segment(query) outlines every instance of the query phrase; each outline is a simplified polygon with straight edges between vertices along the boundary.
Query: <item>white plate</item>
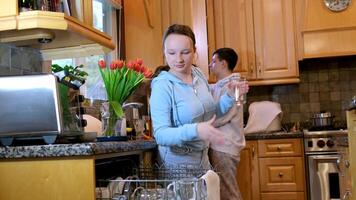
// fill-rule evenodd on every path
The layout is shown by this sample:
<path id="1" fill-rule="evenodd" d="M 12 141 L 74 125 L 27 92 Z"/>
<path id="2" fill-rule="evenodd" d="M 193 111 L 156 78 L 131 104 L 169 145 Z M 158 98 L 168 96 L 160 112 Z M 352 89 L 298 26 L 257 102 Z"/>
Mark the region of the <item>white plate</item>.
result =
<path id="1" fill-rule="evenodd" d="M 111 192 L 112 196 L 115 194 L 122 194 L 122 191 L 124 186 L 124 182 L 123 178 L 119 177 L 118 176 L 115 180 L 111 180 L 108 186 L 108 187 Z"/>

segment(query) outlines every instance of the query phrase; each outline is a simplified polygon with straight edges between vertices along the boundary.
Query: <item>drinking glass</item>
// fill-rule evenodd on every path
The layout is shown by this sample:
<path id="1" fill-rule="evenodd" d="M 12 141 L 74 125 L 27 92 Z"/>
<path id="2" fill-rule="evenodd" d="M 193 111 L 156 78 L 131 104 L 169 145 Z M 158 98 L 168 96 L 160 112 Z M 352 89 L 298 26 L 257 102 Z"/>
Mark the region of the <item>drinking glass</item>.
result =
<path id="1" fill-rule="evenodd" d="M 246 93 L 242 90 L 241 85 L 247 84 L 246 83 L 246 78 L 244 77 L 242 77 L 238 74 L 237 74 L 231 77 L 231 81 L 232 81 L 237 84 L 236 85 L 234 91 L 234 98 L 237 106 L 241 106 L 241 105 L 246 103 Z"/>
<path id="2" fill-rule="evenodd" d="M 240 85 L 242 85 L 246 84 L 246 78 L 244 77 L 240 77 L 239 80 L 239 86 L 238 84 L 235 88 L 235 99 L 238 106 L 239 106 L 246 103 L 247 99 L 246 101 L 247 97 L 246 92 L 241 91 Z"/>

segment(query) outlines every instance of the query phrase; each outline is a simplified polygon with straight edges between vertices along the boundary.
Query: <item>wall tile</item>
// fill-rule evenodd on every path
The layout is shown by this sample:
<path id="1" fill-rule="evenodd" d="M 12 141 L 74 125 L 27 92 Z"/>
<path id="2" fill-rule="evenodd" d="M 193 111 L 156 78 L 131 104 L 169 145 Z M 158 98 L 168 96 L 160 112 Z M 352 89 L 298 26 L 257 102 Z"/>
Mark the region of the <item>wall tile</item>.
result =
<path id="1" fill-rule="evenodd" d="M 309 84 L 306 82 L 301 82 L 299 85 L 299 92 L 302 93 L 309 92 Z"/>
<path id="2" fill-rule="evenodd" d="M 329 71 L 329 80 L 332 81 L 338 81 L 339 79 L 339 71 L 337 69 L 333 69 Z"/>
<path id="3" fill-rule="evenodd" d="M 319 102 L 319 93 L 317 92 L 311 92 L 313 93 L 309 93 L 309 101 L 312 102 Z"/>
<path id="4" fill-rule="evenodd" d="M 294 122 L 294 120 L 308 121 L 312 114 L 324 110 L 331 110 L 337 120 L 346 120 L 345 111 L 352 96 L 356 95 L 356 56 L 346 56 L 344 57 L 325 58 L 304 60 L 299 62 L 300 74 L 300 78 L 301 82 L 298 84 L 288 85 L 266 86 L 250 87 L 250 91 L 248 95 L 248 103 L 258 100 L 272 100 L 281 104 L 283 112 L 283 123 Z"/>
<path id="5" fill-rule="evenodd" d="M 10 48 L 7 48 L 9 47 L 3 44 L 0 44 L 0 68 L 3 67 L 9 67 L 10 65 L 10 61 L 11 59 L 10 60 L 11 53 Z"/>
<path id="6" fill-rule="evenodd" d="M 309 92 L 319 92 L 320 90 L 320 83 L 316 82 L 311 82 L 313 83 L 309 83 Z"/>
<path id="7" fill-rule="evenodd" d="M 290 116 L 290 121 L 295 122 L 297 122 L 301 121 L 301 114 L 299 113 L 291 113 Z"/>
<path id="8" fill-rule="evenodd" d="M 309 83 L 310 82 L 318 82 L 318 73 L 314 72 L 312 72 L 308 74 Z"/>
<path id="9" fill-rule="evenodd" d="M 340 91 L 334 91 L 336 92 L 331 92 L 330 95 L 330 100 L 333 101 L 339 101 L 341 99 L 340 96 L 341 95 Z"/>
<path id="10" fill-rule="evenodd" d="M 319 82 L 325 82 L 329 80 L 328 72 L 319 72 L 318 74 L 318 78 Z"/>
<path id="11" fill-rule="evenodd" d="M 319 100 L 322 101 L 328 101 L 330 98 L 330 93 L 326 92 L 320 92 L 319 95 Z"/>
<path id="12" fill-rule="evenodd" d="M 17 47 L 10 45 L 0 44 L 0 76 L 30 74 L 37 73 L 42 71 L 42 56 L 40 52 L 36 49 L 21 47 Z"/>

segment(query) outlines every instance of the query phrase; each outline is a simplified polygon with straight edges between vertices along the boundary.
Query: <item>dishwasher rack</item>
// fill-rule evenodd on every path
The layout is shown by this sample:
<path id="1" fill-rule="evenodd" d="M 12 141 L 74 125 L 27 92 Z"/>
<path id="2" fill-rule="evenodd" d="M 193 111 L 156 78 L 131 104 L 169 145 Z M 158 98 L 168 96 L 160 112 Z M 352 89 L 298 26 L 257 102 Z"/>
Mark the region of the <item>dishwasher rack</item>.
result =
<path id="1" fill-rule="evenodd" d="M 207 190 L 205 182 L 201 177 L 210 169 L 204 169 L 204 168 L 185 165 L 173 166 L 161 166 L 157 164 L 151 167 L 132 168 L 132 175 L 125 177 L 114 177 L 107 180 L 99 180 L 107 187 L 101 187 L 97 188 L 97 200 L 109 199 L 112 200 L 170 200 L 174 199 L 185 200 L 207 200 Z"/>

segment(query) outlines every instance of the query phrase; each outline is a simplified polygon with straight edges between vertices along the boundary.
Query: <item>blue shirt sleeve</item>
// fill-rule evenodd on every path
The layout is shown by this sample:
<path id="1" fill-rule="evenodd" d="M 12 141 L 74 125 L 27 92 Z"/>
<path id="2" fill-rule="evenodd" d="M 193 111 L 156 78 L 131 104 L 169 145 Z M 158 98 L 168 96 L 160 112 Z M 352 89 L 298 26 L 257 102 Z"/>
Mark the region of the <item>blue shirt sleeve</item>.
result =
<path id="1" fill-rule="evenodd" d="M 181 126 L 175 127 L 174 126 L 172 114 L 172 94 L 170 85 L 171 83 L 167 80 L 159 79 L 161 80 L 153 80 L 151 87 L 150 108 L 154 134 L 157 144 L 169 146 L 176 145 L 180 146 L 186 141 L 190 141 L 198 139 L 197 132 L 197 123 L 189 124 L 185 124 Z"/>
<path id="2" fill-rule="evenodd" d="M 220 97 L 218 104 L 217 102 L 217 111 L 216 113 L 217 117 L 220 117 L 226 113 L 231 109 L 234 104 L 235 103 L 233 98 L 231 97 L 226 93 L 224 94 Z"/>

